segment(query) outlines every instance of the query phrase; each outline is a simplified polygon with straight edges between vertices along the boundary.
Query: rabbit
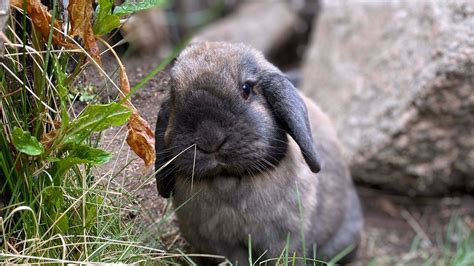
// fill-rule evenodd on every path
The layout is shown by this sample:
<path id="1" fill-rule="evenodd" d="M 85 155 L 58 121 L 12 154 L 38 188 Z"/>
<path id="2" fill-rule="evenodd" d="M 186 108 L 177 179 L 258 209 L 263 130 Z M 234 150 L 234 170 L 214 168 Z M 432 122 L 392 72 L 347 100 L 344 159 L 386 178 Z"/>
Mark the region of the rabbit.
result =
<path id="1" fill-rule="evenodd" d="M 343 259 L 348 262 L 355 257 L 363 223 L 363 219 L 359 199 L 331 122 L 314 102 L 300 93 L 277 68 L 267 61 L 261 53 L 243 44 L 216 42 L 196 42 L 184 49 L 169 68 L 170 92 L 160 107 L 156 127 L 156 177 L 159 194 L 166 198 L 172 197 L 181 233 L 191 246 L 193 253 L 223 255 L 231 262 L 246 265 L 250 263 L 249 254 L 254 258 L 269 259 L 278 258 L 286 246 L 290 253 L 312 258 L 315 247 L 318 259 L 330 259 L 351 245 L 353 251 Z M 206 261 L 202 263 L 217 263 L 217 261 Z"/>

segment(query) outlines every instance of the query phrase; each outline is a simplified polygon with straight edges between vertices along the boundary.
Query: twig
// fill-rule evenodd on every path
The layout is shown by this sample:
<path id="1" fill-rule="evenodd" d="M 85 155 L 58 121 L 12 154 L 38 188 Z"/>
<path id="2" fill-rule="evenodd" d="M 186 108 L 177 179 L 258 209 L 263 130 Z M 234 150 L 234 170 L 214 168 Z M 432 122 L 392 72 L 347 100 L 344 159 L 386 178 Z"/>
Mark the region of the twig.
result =
<path id="1" fill-rule="evenodd" d="M 432 246 L 432 242 L 429 238 L 425 231 L 424 231 L 420 225 L 414 218 L 406 209 L 402 209 L 401 211 L 401 215 L 408 223 L 412 228 L 422 239 L 424 244 L 428 246 L 426 247 L 430 247 Z"/>
<path id="2" fill-rule="evenodd" d="M 5 34 L 1 31 L 0 32 L 0 41 L 1 41 L 10 45 L 12 45 L 12 43 Z"/>
<path id="3" fill-rule="evenodd" d="M 20 88 L 16 90 L 15 91 L 4 94 L 1 92 L 0 93 L 0 98 L 5 98 L 15 94 L 21 91 L 23 88 Z"/>

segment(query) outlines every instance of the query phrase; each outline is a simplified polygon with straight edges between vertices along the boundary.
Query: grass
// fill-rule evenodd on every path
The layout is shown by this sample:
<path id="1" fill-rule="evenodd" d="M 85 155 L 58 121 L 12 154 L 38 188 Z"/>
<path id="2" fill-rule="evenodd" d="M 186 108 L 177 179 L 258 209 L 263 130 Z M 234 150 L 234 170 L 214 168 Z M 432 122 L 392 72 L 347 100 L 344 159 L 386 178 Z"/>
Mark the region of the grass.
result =
<path id="1" fill-rule="evenodd" d="M 52 26 L 48 40 L 44 41 L 31 26 L 27 15 L 11 16 L 6 34 L 12 43 L 5 46 L 4 56 L 0 58 L 0 114 L 1 118 L 0 133 L 0 193 L 1 197 L 0 212 L 0 263 L 76 263 L 93 262 L 130 263 L 164 259 L 164 252 L 158 243 L 153 247 L 144 246 L 141 240 L 145 236 L 136 230 L 135 220 L 127 219 L 125 213 L 138 213 L 142 210 L 135 204 L 134 191 L 128 191 L 116 180 L 122 170 L 114 166 L 106 171 L 99 166 L 112 160 L 112 155 L 100 147 L 100 136 L 106 128 L 125 124 L 132 111 L 116 103 L 98 104 L 93 101 L 80 111 L 74 107 L 78 95 L 71 95 L 75 79 L 80 73 L 81 61 L 90 56 L 82 49 L 64 49 L 52 45 Z M 111 82 L 111 77 L 96 64 L 97 69 Z M 57 12 L 52 12 L 54 22 Z M 110 82 L 109 86 L 118 87 Z"/>
<path id="2" fill-rule="evenodd" d="M 423 242 L 423 236 L 416 235 L 406 253 L 401 254 L 394 256 L 386 256 L 373 258 L 368 265 L 415 265 L 438 266 L 444 265 L 457 266 L 463 266 L 474 265 L 474 232 L 464 220 L 463 217 L 453 216 L 445 228 L 440 228 L 435 241 L 428 245 Z"/>

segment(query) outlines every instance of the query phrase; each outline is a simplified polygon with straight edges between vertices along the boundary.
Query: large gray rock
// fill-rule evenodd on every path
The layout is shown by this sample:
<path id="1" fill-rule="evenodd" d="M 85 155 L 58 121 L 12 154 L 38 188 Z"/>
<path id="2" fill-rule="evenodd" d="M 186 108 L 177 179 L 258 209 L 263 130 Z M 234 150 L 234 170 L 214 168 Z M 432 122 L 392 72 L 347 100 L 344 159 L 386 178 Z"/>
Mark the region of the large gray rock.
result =
<path id="1" fill-rule="evenodd" d="M 290 41 L 300 32 L 304 32 L 308 27 L 305 23 L 306 16 L 312 17 L 316 14 L 318 5 L 318 0 L 307 0 L 301 1 L 287 0 L 283 1 L 261 0 L 259 1 L 241 1 L 241 3 L 235 12 L 209 25 L 197 34 L 195 39 L 199 40 L 237 42 L 243 42 L 261 51 L 267 56 L 271 56 Z"/>
<path id="2" fill-rule="evenodd" d="M 454 190 L 474 191 L 474 2 L 470 0 L 454 1 L 326 1 L 320 16 L 317 32 L 313 34 L 311 47 L 304 67 L 302 89 L 316 100 L 333 119 L 339 135 L 346 148 L 346 152 L 354 177 L 361 182 L 405 194 L 432 195 L 447 193 Z"/>
<path id="3" fill-rule="evenodd" d="M 8 21 L 9 11 L 9 0 L 0 2 L 0 31 L 1 33 L 4 29 L 6 25 L 7 19 Z M 4 40 L 0 40 L 0 42 L 2 41 Z"/>
<path id="4" fill-rule="evenodd" d="M 120 29 L 121 32 L 127 42 L 129 42 L 136 51 L 142 54 L 151 53 L 160 54 L 160 52 L 169 53 L 168 48 L 170 43 L 166 17 L 162 9 L 156 8 L 144 10 L 135 13 L 127 19 Z"/>

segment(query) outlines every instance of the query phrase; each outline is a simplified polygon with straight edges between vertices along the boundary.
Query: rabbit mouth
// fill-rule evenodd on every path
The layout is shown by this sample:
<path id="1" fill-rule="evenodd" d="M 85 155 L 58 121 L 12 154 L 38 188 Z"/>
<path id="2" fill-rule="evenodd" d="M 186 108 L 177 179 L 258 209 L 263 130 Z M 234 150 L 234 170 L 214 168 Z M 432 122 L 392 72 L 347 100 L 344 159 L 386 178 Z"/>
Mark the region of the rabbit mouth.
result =
<path id="1" fill-rule="evenodd" d="M 232 162 L 239 159 L 235 156 L 225 155 L 218 152 L 209 153 L 200 151 L 197 149 L 196 151 L 192 151 L 181 158 L 177 158 L 176 165 L 180 172 L 186 175 L 191 175 L 197 178 L 203 178 L 219 176 L 232 176 L 243 175 L 246 173 L 246 169 L 242 165 Z"/>
<path id="2" fill-rule="evenodd" d="M 269 168 L 275 167 L 274 165 L 266 163 L 256 158 L 242 158 L 238 155 L 234 154 L 208 153 L 204 153 L 197 150 L 195 154 L 194 150 L 184 158 L 177 159 L 176 164 L 178 171 L 187 176 L 191 176 L 197 180 L 216 177 L 235 176 L 254 176 L 266 171 Z"/>

